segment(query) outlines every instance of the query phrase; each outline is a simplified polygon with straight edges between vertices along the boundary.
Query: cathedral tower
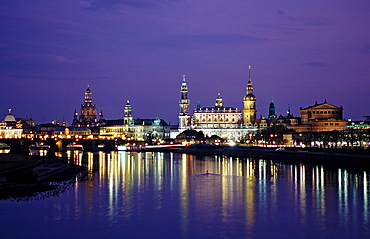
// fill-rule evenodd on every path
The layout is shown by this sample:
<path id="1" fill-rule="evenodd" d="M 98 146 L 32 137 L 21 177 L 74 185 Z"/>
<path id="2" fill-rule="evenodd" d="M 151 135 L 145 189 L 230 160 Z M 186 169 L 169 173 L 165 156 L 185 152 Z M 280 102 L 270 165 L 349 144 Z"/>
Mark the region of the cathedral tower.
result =
<path id="1" fill-rule="evenodd" d="M 133 120 L 132 111 L 132 107 L 128 99 L 124 109 L 124 123 L 125 125 L 130 124 L 132 124 Z"/>
<path id="2" fill-rule="evenodd" d="M 179 121 L 179 130 L 182 131 L 188 129 L 190 125 L 189 107 L 190 101 L 187 95 L 188 91 L 188 87 L 187 87 L 185 75 L 183 75 L 183 79 L 180 92 L 181 93 L 181 97 L 179 103 L 180 108 Z"/>
<path id="3" fill-rule="evenodd" d="M 244 125 L 252 125 L 255 123 L 256 115 L 256 98 L 253 93 L 253 88 L 251 78 L 251 66 L 248 67 L 249 69 L 248 84 L 246 88 L 246 94 L 243 101 L 244 105 L 243 114 L 244 119 L 243 120 Z"/>

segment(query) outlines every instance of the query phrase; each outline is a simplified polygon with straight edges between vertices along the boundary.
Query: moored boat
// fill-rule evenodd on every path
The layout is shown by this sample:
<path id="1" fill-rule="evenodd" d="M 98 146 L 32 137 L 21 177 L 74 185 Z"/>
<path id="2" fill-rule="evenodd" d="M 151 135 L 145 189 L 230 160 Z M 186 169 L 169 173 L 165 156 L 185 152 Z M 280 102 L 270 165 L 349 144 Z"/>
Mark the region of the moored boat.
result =
<path id="1" fill-rule="evenodd" d="M 32 150 L 49 150 L 50 148 L 50 146 L 44 143 L 40 142 L 36 142 L 36 143 L 30 145 L 29 148 L 30 152 Z"/>
<path id="2" fill-rule="evenodd" d="M 50 146 L 42 142 L 37 142 L 35 143 L 30 145 L 29 147 L 30 155 L 35 155 L 46 156 L 49 150 L 50 150 Z"/>
<path id="3" fill-rule="evenodd" d="M 67 145 L 65 149 L 68 151 L 74 151 L 76 150 L 83 151 L 84 149 L 83 145 L 79 144 L 75 142 L 72 143 Z"/>
<path id="4" fill-rule="evenodd" d="M 8 144 L 0 142 L 0 153 L 9 153 L 11 149 L 11 148 Z"/>

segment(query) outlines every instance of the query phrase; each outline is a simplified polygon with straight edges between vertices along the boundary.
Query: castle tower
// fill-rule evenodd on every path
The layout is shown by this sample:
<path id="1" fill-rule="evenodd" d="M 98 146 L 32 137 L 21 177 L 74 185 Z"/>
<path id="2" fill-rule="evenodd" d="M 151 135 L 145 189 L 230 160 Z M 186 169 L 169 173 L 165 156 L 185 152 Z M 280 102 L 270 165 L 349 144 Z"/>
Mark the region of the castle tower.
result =
<path id="1" fill-rule="evenodd" d="M 129 101 L 128 99 L 124 109 L 124 123 L 125 125 L 130 124 L 133 122 L 132 109 L 132 107 Z"/>
<path id="2" fill-rule="evenodd" d="M 188 87 L 187 87 L 185 75 L 183 75 L 183 79 L 180 92 L 181 93 L 181 97 L 179 103 L 180 108 L 179 121 L 179 130 L 182 131 L 187 129 L 191 126 L 190 125 L 189 106 L 190 102 L 187 95 L 188 91 Z"/>
<path id="3" fill-rule="evenodd" d="M 244 105 L 243 114 L 243 124 L 246 125 L 252 125 L 255 123 L 256 115 L 256 98 L 253 94 L 253 88 L 251 78 L 251 66 L 248 67 L 249 69 L 248 84 L 246 88 L 246 94 L 243 101 Z"/>
<path id="4" fill-rule="evenodd" d="M 215 107 L 219 108 L 223 107 L 222 97 L 221 96 L 219 92 L 218 95 L 216 99 L 215 106 Z"/>
<path id="5" fill-rule="evenodd" d="M 273 118 L 277 118 L 275 110 L 274 102 L 272 97 L 271 96 L 271 101 L 269 107 L 269 113 L 268 118 L 273 119 Z"/>

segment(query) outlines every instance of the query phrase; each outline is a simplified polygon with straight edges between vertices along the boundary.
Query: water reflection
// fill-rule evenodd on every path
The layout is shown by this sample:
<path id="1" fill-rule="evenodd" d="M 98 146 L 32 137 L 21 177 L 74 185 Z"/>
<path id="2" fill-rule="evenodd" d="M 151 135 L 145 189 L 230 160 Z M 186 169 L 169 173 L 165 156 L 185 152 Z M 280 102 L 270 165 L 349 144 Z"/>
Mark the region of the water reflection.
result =
<path id="1" fill-rule="evenodd" d="M 89 179 L 82 183 L 76 183 L 69 197 L 44 202 L 44 208 L 49 210 L 39 217 L 50 225 L 56 220 L 67 226 L 77 222 L 87 226 L 86 230 L 80 227 L 86 234 L 96 237 L 122 235 L 139 238 L 200 238 L 239 238 L 243 237 L 252 238 L 332 238 L 336 237 L 353 238 L 364 238 L 369 235 L 369 172 L 351 173 L 344 169 L 329 170 L 324 167 L 300 164 L 290 165 L 262 159 L 249 159 L 220 156 L 197 156 L 182 154 L 151 152 L 140 153 L 120 152 L 100 152 L 94 153 L 73 151 L 66 156 L 69 162 L 88 167 Z M 96 227 L 110 229 L 100 233 L 90 234 Z M 72 236 L 67 232 L 59 232 L 61 237 Z"/>
<path id="2" fill-rule="evenodd" d="M 345 169 L 331 170 L 325 170 L 323 166 L 309 166 L 301 164 L 293 165 L 280 164 L 269 160 L 258 160 L 235 158 L 222 156 L 206 157 L 201 157 L 184 154 L 179 155 L 170 153 L 148 152 L 142 153 L 114 152 L 106 153 L 101 152 L 97 154 L 85 153 L 86 161 L 80 153 L 70 156 L 71 162 L 88 167 L 89 172 L 98 171 L 98 179 L 99 187 L 91 183 L 90 188 L 83 192 L 77 190 L 75 194 L 91 192 L 91 201 L 103 200 L 104 196 L 108 196 L 107 217 L 111 223 L 115 223 L 120 218 L 132 219 L 135 215 L 141 217 L 148 211 L 160 212 L 170 205 L 168 197 L 179 201 L 178 208 L 174 211 L 181 216 L 179 223 L 184 234 L 189 234 L 189 228 L 198 222 L 207 225 L 228 223 L 232 222 L 238 225 L 243 222 L 243 232 L 246 236 L 257 228 L 261 220 L 271 220 L 272 215 L 291 213 L 297 221 L 299 227 L 306 227 L 310 224 L 314 224 L 320 232 L 328 231 L 333 219 L 342 225 L 357 227 L 352 219 L 369 222 L 368 188 L 369 182 L 367 172 L 356 174 L 349 174 Z M 95 202 L 91 202 L 89 214 L 93 214 Z M 361 204 L 361 211 L 350 209 Z M 219 233 L 226 233 L 226 228 L 220 227 Z M 143 205 L 145 200 L 150 200 L 149 206 Z M 98 195 L 91 191 L 95 190 L 102 191 Z"/>

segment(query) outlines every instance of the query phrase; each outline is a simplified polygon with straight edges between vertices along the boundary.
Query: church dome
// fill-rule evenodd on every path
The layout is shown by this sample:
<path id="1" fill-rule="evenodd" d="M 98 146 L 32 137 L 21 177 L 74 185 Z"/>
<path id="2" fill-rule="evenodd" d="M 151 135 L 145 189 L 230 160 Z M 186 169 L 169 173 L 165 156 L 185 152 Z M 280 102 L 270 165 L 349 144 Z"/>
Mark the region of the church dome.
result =
<path id="1" fill-rule="evenodd" d="M 4 122 L 16 122 L 16 121 L 15 117 L 11 114 L 11 109 L 9 109 L 9 114 L 7 115 L 6 116 L 4 120 Z"/>

